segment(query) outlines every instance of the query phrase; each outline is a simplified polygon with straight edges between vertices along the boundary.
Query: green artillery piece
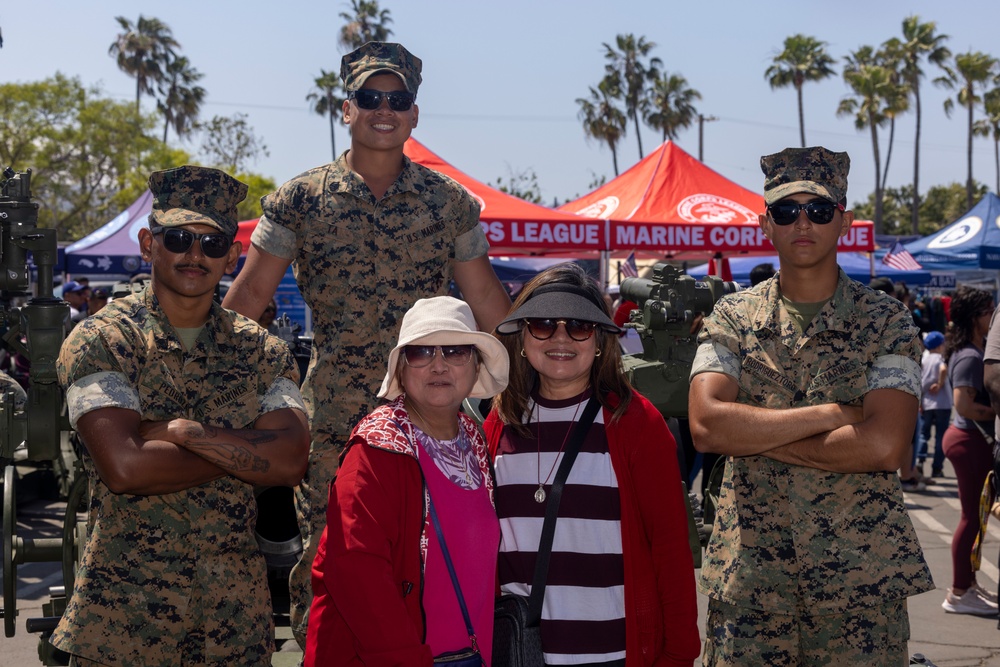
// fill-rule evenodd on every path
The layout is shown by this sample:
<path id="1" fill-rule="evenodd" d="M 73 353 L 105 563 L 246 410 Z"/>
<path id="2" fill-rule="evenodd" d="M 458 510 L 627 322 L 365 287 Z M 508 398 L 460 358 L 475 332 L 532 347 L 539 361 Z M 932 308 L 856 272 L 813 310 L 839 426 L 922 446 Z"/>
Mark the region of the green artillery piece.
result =
<path id="1" fill-rule="evenodd" d="M 638 331 L 643 347 L 642 354 L 624 356 L 624 366 L 634 386 L 656 406 L 665 417 L 686 417 L 690 371 L 697 348 L 696 335 L 691 334 L 692 325 L 699 314 L 707 315 L 722 296 L 737 291 L 740 286 L 713 276 L 700 281 L 682 273 L 678 268 L 665 263 L 655 265 L 652 279 L 628 278 L 621 285 L 621 296 L 637 304 L 639 309 L 632 311 L 630 322 L 625 325 Z"/>
<path id="2" fill-rule="evenodd" d="M 689 375 L 697 349 L 697 333 L 691 331 L 697 317 L 709 314 L 720 297 L 739 290 L 739 285 L 713 277 L 698 281 L 665 262 L 655 265 L 652 279 L 628 278 L 621 285 L 621 297 L 637 304 L 625 326 L 637 330 L 643 346 L 642 354 L 626 355 L 623 360 L 624 367 L 634 387 L 654 404 L 668 422 L 673 418 L 685 418 L 688 414 Z M 699 528 L 686 484 L 682 481 L 689 525 L 689 540 L 695 567 L 701 566 L 701 550 L 707 534 L 704 524 Z M 711 527 L 707 509 L 701 519 Z"/>
<path id="3" fill-rule="evenodd" d="M 30 539 L 16 535 L 16 494 L 15 455 L 28 462 L 50 462 L 61 465 L 66 479 L 76 471 L 65 462 L 62 443 L 69 426 L 63 410 L 63 395 L 57 379 L 56 363 L 65 334 L 65 321 L 69 314 L 69 305 L 53 294 L 53 278 L 57 257 L 56 230 L 37 228 L 38 204 L 31 201 L 30 184 L 31 172 L 17 173 L 7 167 L 0 182 L 0 324 L 7 329 L 3 337 L 7 345 L 30 360 L 27 401 L 22 410 L 15 407 L 13 391 L 0 397 L 0 464 L 3 468 L 3 605 L 1 613 L 7 638 L 15 634 L 17 566 L 29 562 L 63 562 L 64 591 L 71 591 L 77 547 L 82 541 L 78 535 L 76 512 L 86 491 L 86 477 L 78 473 L 72 485 L 62 538 Z M 47 619 L 28 620 L 29 630 L 50 633 L 62 611 L 64 599 L 46 604 Z M 45 664 L 55 664 L 52 650 L 43 637 L 40 656 Z M 29 254 L 38 277 L 32 292 L 30 283 Z M 30 297 L 25 305 L 17 307 L 14 299 Z"/>

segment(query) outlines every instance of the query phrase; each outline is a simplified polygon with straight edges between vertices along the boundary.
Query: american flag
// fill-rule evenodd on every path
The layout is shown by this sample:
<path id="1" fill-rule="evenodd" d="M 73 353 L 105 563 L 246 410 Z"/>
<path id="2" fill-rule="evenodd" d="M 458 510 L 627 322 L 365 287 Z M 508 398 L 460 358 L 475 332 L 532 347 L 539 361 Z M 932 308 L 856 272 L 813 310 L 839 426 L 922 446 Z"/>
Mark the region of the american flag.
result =
<path id="1" fill-rule="evenodd" d="M 638 270 L 635 258 L 635 254 L 633 250 L 628 256 L 624 262 L 620 264 L 619 270 L 623 277 L 638 277 Z"/>
<path id="2" fill-rule="evenodd" d="M 901 270 L 920 270 L 923 268 L 898 240 L 897 240 L 882 259 L 883 264 Z"/>

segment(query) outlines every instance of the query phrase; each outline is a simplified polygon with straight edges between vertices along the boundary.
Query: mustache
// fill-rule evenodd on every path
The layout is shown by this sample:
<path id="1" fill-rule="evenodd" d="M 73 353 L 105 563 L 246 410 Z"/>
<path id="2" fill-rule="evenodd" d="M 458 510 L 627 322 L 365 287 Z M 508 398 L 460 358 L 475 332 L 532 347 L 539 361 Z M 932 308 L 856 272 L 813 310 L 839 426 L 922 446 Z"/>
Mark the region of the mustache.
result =
<path id="1" fill-rule="evenodd" d="M 197 269 L 207 273 L 211 272 L 209 268 L 202 264 L 194 263 L 186 263 L 182 264 L 175 265 L 176 270 Z"/>

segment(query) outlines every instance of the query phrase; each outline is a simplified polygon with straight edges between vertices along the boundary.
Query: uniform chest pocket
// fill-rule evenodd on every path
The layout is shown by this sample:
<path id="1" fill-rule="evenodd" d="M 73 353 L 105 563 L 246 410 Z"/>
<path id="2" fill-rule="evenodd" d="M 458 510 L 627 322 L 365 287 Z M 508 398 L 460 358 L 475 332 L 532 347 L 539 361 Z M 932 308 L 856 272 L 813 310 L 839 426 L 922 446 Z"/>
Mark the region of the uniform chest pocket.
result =
<path id="1" fill-rule="evenodd" d="M 810 385 L 807 395 L 811 404 L 826 403 L 851 404 L 859 404 L 869 390 L 867 371 L 867 365 L 859 361 L 846 361 L 818 373 Z"/>
<path id="2" fill-rule="evenodd" d="M 221 387 L 207 395 L 203 411 L 205 421 L 213 425 L 234 429 L 250 428 L 260 413 L 260 403 L 253 383 L 241 382 L 235 382 L 226 387 Z"/>
<path id="3" fill-rule="evenodd" d="M 753 403 L 763 407 L 782 408 L 787 407 L 797 394 L 797 388 L 792 380 L 785 374 L 773 366 L 766 360 L 750 354 L 743 359 L 741 383 L 742 389 L 752 397 Z"/>
<path id="4" fill-rule="evenodd" d="M 450 256 L 452 248 L 452 242 L 446 236 L 446 225 L 441 221 L 435 221 L 419 229 L 408 230 L 402 235 L 407 256 L 412 264 L 417 265 L 432 262 L 440 264 L 446 261 Z"/>

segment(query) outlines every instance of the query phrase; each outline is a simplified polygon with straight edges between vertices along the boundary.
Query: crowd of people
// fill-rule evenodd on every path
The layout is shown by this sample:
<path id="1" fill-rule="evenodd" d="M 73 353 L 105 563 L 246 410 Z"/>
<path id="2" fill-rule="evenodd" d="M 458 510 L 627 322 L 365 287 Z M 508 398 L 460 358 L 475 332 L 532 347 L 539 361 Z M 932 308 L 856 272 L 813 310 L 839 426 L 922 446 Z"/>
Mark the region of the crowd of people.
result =
<path id="1" fill-rule="evenodd" d="M 984 478 L 992 468 L 993 398 L 1000 401 L 1000 326 L 990 328 L 995 303 L 988 292 L 961 288 L 950 303 L 952 327 L 921 336 L 921 322 L 906 300 L 854 282 L 837 266 L 837 243 L 855 220 L 846 206 L 850 157 L 821 147 L 788 149 L 760 158 L 765 205 L 758 222 L 780 258 L 780 270 L 762 266 L 749 289 L 729 295 L 691 324 L 698 346 L 690 373 L 689 416 L 682 438 L 691 451 L 724 465 L 715 521 L 699 579 L 692 562 L 679 447 L 660 412 L 632 386 L 621 361 L 621 322 L 596 281 L 571 262 L 543 270 L 511 299 L 491 269 L 477 202 L 455 182 L 406 159 L 402 146 L 417 123 L 422 62 L 399 44 L 370 42 L 342 58 L 343 117 L 351 130 L 351 147 L 334 162 L 303 173 L 267 196 L 242 270 L 220 306 L 214 299 L 219 280 L 237 265 L 236 208 L 248 188 L 220 170 L 189 166 L 152 173 L 153 211 L 138 240 L 152 271 L 146 288 L 107 304 L 78 280 L 62 289 L 75 314 L 58 365 L 72 424 L 81 437 L 92 495 L 89 536 L 67 609 L 51 641 L 80 665 L 205 664 L 270 665 L 274 644 L 264 564 L 253 538 L 255 485 L 293 485 L 304 553 L 290 576 L 291 624 L 307 665 L 430 665 L 463 656 L 492 665 L 494 603 L 499 594 L 541 601 L 539 631 L 544 664 L 590 667 L 734 665 L 905 665 L 909 627 L 906 599 L 934 586 L 902 497 L 904 484 L 931 454 L 934 477 L 952 462 L 963 511 L 952 546 L 954 576 L 943 606 L 948 612 L 996 615 L 997 597 L 977 583 L 969 559 Z M 315 322 L 312 357 L 303 379 L 284 341 L 270 334 L 277 283 L 291 264 Z M 482 426 L 466 414 L 469 399 L 490 399 Z M 709 597 L 708 616 L 699 623 L 696 589 Z M 447 295 L 453 280 L 465 300 Z"/>

